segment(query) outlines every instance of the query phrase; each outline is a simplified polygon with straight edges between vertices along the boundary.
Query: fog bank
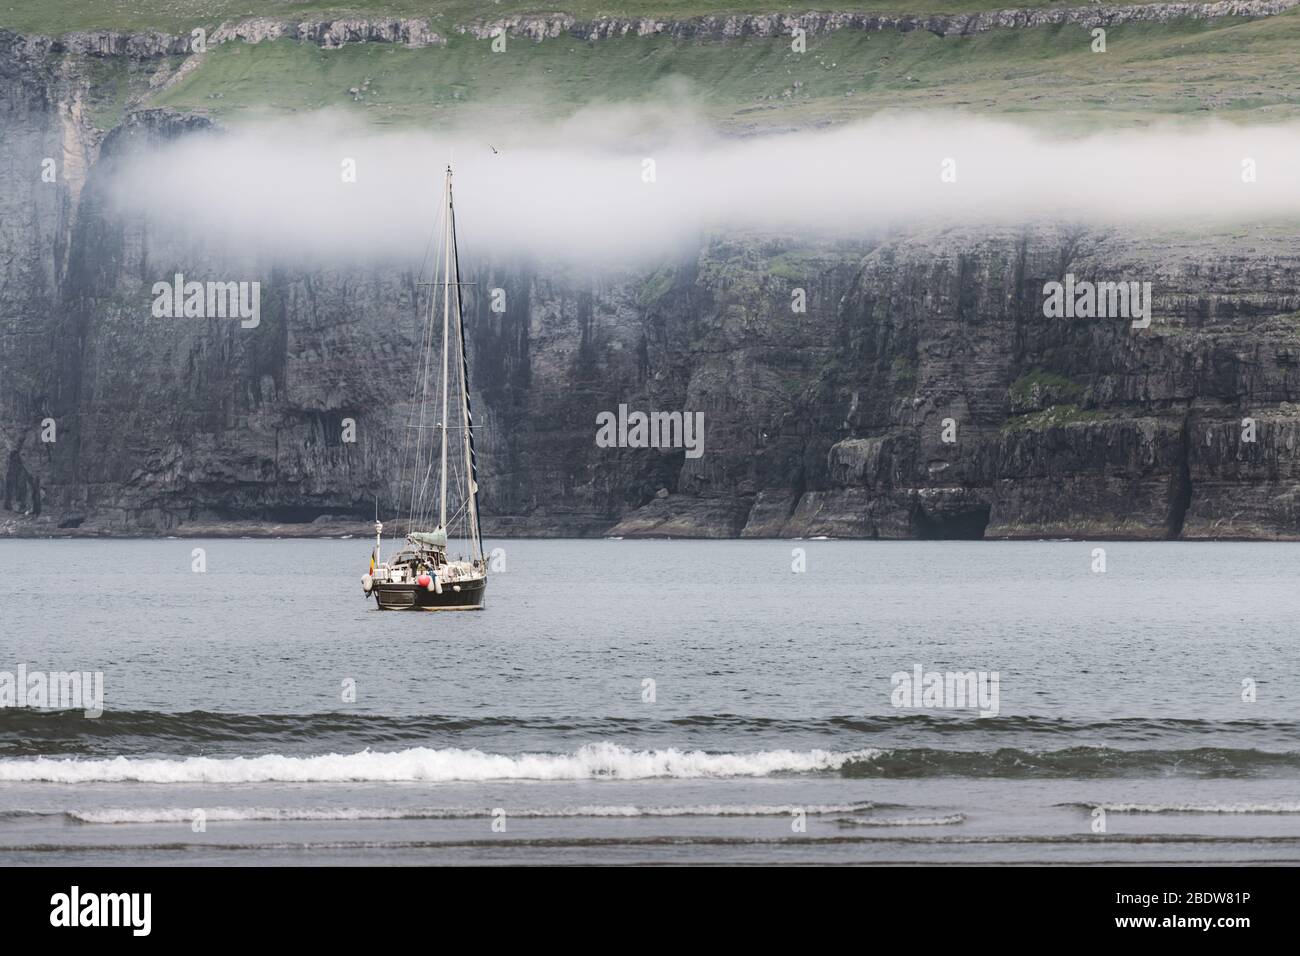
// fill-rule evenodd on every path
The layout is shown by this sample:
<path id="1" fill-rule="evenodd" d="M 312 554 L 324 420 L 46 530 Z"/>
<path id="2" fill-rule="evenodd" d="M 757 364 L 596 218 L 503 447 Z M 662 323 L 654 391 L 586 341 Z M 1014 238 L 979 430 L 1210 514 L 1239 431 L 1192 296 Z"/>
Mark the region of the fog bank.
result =
<path id="1" fill-rule="evenodd" d="M 1079 139 L 1056 139 L 1004 121 L 937 114 L 881 117 L 844 127 L 737 139 L 717 136 L 689 117 L 659 108 L 589 110 L 563 123 L 513 131 L 500 142 L 477 130 L 380 132 L 352 127 L 336 116 L 320 115 L 195 135 L 129 159 L 113 179 L 113 198 L 123 210 L 146 213 L 160 229 L 189 233 L 209 245 L 282 258 L 420 260 L 433 230 L 447 161 L 454 160 L 458 222 L 466 251 L 570 256 L 585 262 L 660 256 L 703 229 L 750 229 L 860 236 L 919 219 L 960 224 L 1066 221 L 1138 228 L 1204 220 L 1243 221 L 1300 215 L 1300 124 L 1245 128 L 1225 124 L 1106 132 Z"/>

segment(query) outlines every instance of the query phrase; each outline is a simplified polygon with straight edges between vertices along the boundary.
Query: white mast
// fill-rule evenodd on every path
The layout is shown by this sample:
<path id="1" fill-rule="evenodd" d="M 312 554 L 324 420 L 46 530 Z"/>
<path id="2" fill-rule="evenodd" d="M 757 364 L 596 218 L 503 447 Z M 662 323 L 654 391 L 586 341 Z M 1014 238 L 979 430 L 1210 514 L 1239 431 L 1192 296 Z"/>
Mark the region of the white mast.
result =
<path id="1" fill-rule="evenodd" d="M 445 198 L 446 211 L 444 244 L 445 248 L 444 275 L 444 316 L 442 350 L 441 452 L 439 526 L 445 532 L 447 528 L 446 516 L 447 502 L 447 429 L 448 407 L 448 349 L 450 310 L 451 226 L 451 168 L 449 164 L 446 171 Z"/>
<path id="2" fill-rule="evenodd" d="M 482 549 L 479 531 L 476 496 L 477 490 L 475 470 L 472 464 L 472 450 L 470 402 L 467 376 L 467 358 L 464 353 L 464 340 L 462 302 L 458 283 L 457 296 L 456 323 L 462 368 L 466 370 L 460 377 L 462 418 L 464 435 L 463 446 L 466 476 L 467 500 L 467 509 L 472 547 L 471 557 L 475 562 L 482 559 Z M 456 250 L 456 263 L 457 279 L 459 284 L 459 274 L 458 249 Z"/>

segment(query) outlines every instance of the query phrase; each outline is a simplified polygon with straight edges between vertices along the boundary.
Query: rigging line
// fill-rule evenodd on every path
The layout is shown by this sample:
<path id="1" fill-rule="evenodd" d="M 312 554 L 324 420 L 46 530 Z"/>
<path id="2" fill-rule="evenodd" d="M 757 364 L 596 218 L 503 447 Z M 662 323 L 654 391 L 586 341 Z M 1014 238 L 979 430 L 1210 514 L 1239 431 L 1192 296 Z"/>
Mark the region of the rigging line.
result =
<path id="1" fill-rule="evenodd" d="M 446 525 L 448 447 L 447 440 L 448 408 L 450 376 L 448 347 L 449 343 L 449 323 L 451 303 L 449 284 L 452 280 L 451 261 L 455 243 L 453 228 L 453 206 L 452 167 L 450 161 L 446 168 L 444 260 L 443 318 L 440 354 L 441 363 L 440 382 L 441 403 L 440 416 L 442 428 L 440 445 L 438 521 L 445 531 Z"/>
<path id="2" fill-rule="evenodd" d="M 420 501 L 419 518 L 422 526 L 434 524 L 434 509 L 435 499 L 432 478 L 435 472 L 435 453 L 436 445 L 431 435 L 428 446 L 427 464 L 420 487 Z M 423 429 L 442 431 L 442 421 L 436 421 L 429 426 L 422 425 L 416 427 Z M 439 374 L 437 390 L 441 390 L 442 378 Z M 441 355 L 441 348 L 437 354 Z"/>
<path id="3" fill-rule="evenodd" d="M 424 255 L 421 256 L 419 272 L 416 273 L 417 278 L 414 299 L 416 315 L 420 316 L 420 289 L 426 283 L 418 281 L 420 276 L 424 276 L 425 268 L 437 269 L 437 260 L 430 261 L 429 254 L 442 231 L 438 228 L 442 212 L 439 208 L 433 217 L 433 222 L 429 230 L 429 237 L 424 246 Z M 421 326 L 421 346 L 423 345 L 429 329 L 429 324 L 425 321 Z M 411 401 L 415 402 L 416 389 L 419 388 L 419 378 L 412 382 Z"/>
<path id="4" fill-rule="evenodd" d="M 422 350 L 423 365 L 418 378 L 422 388 L 418 409 L 418 421 L 414 459 L 412 463 L 412 479 L 410 515 L 408 533 L 414 529 L 422 508 L 421 500 L 423 496 L 419 466 L 423 461 L 424 438 L 423 427 L 427 397 L 427 368 L 432 342 L 427 340 Z M 431 312 L 434 306 L 431 300 L 430 307 Z"/>
<path id="5" fill-rule="evenodd" d="M 396 501 L 397 513 L 396 517 L 399 521 L 404 497 L 404 477 L 406 473 L 406 464 L 410 456 L 411 441 L 412 437 L 408 429 L 404 434 L 402 452 L 399 464 Z M 409 429 L 414 418 L 415 395 L 418 384 L 418 377 L 413 376 L 411 396 L 407 406 L 407 428 Z M 415 301 L 417 319 L 420 314 L 418 295 Z M 421 347 L 424 341 L 421 337 Z M 394 537 L 396 532 L 390 532 Z"/>
<path id="6" fill-rule="evenodd" d="M 433 424 L 424 426 L 412 424 L 404 427 L 415 429 L 423 428 L 432 430 L 442 428 L 438 422 Z M 448 430 L 463 431 L 466 426 L 460 425 L 448 425 Z M 476 429 L 483 429 L 488 426 L 481 424 L 471 426 Z"/>
<path id="7" fill-rule="evenodd" d="M 464 504 L 462 503 L 457 509 L 456 513 L 449 520 L 449 525 L 454 525 L 460 516 L 460 512 L 464 510 Z"/>
<path id="8" fill-rule="evenodd" d="M 424 253 L 421 259 L 418 271 L 416 276 L 424 276 L 426 265 L 429 265 L 429 256 L 434 244 L 436 231 L 431 231 L 429 235 Z M 424 284 L 417 282 L 417 288 Z M 435 217 L 435 225 L 437 220 Z"/>
<path id="9" fill-rule="evenodd" d="M 428 396 L 428 369 L 432 348 L 433 326 L 433 317 L 436 306 L 436 291 L 431 289 L 428 318 L 426 322 L 423 345 L 423 361 L 416 387 L 422 386 L 419 409 L 419 423 L 421 427 L 424 423 Z M 411 505 L 407 533 L 415 530 L 417 516 L 422 517 L 424 493 L 424 487 L 417 485 L 413 477 Z M 418 464 L 422 459 L 424 428 L 417 429 L 414 464 Z M 440 271 L 435 263 L 434 278 L 435 282 Z M 445 240 L 446 222 L 443 218 L 443 231 Z M 427 471 L 424 484 L 427 485 Z"/>
<path id="10" fill-rule="evenodd" d="M 407 418 L 408 430 L 416 416 L 416 398 L 425 377 L 420 361 L 422 357 L 426 368 L 428 351 L 431 347 L 431 322 L 433 302 L 428 305 L 430 310 L 420 327 L 421 331 L 417 361 L 412 378 L 412 387 Z M 418 461 L 422 444 L 417 441 L 414 459 L 411 458 L 411 437 L 409 429 L 406 433 L 399 473 L 398 505 L 400 514 L 403 481 L 401 477 L 407 474 L 407 463 Z M 408 514 L 408 534 L 413 522 L 415 504 L 414 500 L 416 485 L 415 478 L 412 474 L 412 499 L 411 508 Z M 427 249 L 433 246 L 438 230 L 436 218 L 426 248 L 425 262 L 428 256 Z M 416 300 L 417 306 L 417 315 L 421 314 L 419 307 L 419 295 L 417 290 Z M 424 260 L 421 264 L 421 274 L 423 274 Z"/>
<path id="11" fill-rule="evenodd" d="M 425 491 L 428 486 L 428 472 L 421 478 L 419 469 L 420 463 L 425 461 L 424 449 L 425 445 L 424 437 L 425 427 L 424 422 L 428 400 L 428 374 L 421 377 L 425 383 L 424 392 L 421 396 L 419 424 L 413 425 L 413 429 L 416 433 L 416 453 L 412 463 L 411 488 L 411 515 L 409 519 L 408 533 L 415 530 L 417 524 L 422 524 L 422 512 L 424 512 L 424 503 Z M 425 350 L 425 365 L 428 365 L 433 346 L 431 341 Z"/>
<path id="12" fill-rule="evenodd" d="M 408 407 L 408 423 L 414 418 L 415 400 L 420 381 L 418 374 L 420 369 L 418 357 L 422 355 L 428 346 L 428 337 L 430 333 L 430 325 L 427 320 L 420 324 L 421 333 L 420 342 L 420 350 L 417 354 L 417 362 L 414 370 L 418 375 L 413 376 L 410 403 Z M 429 234 L 425 250 L 420 262 L 417 276 L 424 276 L 426 267 L 430 265 L 430 252 L 439 233 L 438 224 L 440 219 L 435 215 Z M 420 289 L 424 284 L 417 281 L 413 299 L 417 318 L 421 315 Z M 406 474 L 406 463 L 409 450 L 409 442 L 404 444 L 399 476 Z M 399 486 L 398 506 L 400 515 L 401 490 Z"/>
<path id="13" fill-rule="evenodd" d="M 432 442 L 430 442 L 430 456 L 428 464 L 426 468 L 421 486 L 420 507 L 419 517 L 421 526 L 426 525 L 431 518 L 432 507 L 432 503 L 426 508 L 425 503 L 428 498 L 427 492 L 430 484 L 429 480 L 433 471 L 432 448 Z"/>

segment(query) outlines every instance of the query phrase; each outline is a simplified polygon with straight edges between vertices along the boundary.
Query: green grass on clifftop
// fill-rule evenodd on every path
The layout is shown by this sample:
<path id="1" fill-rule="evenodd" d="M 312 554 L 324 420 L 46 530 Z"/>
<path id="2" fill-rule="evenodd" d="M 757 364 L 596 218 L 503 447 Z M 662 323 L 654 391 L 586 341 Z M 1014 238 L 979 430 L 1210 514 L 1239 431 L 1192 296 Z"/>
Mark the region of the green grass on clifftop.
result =
<path id="1" fill-rule="evenodd" d="M 229 42 L 210 51 L 197 69 L 144 103 L 200 111 L 228 120 L 250 112 L 295 112 L 337 105 L 382 126 L 472 119 L 477 124 L 566 116 L 592 102 L 621 103 L 664 100 L 668 90 L 691 103 L 713 125 L 734 131 L 805 127 L 852 120 L 884 110 L 937 108 L 1013 116 L 1066 133 L 1173 117 L 1276 121 L 1300 115 L 1300 72 L 1293 64 L 1300 45 L 1300 10 L 1273 18 L 1133 24 L 1108 30 L 1108 53 L 1091 53 L 1088 32 L 1073 25 L 997 31 L 965 37 L 941 37 L 925 32 L 867 34 L 850 30 L 812 38 L 807 54 L 793 54 L 785 40 L 677 41 L 664 37 L 630 38 L 589 43 L 566 37 L 539 43 L 516 41 L 503 53 L 491 53 L 488 43 L 456 34 L 445 47 L 413 49 L 387 44 L 355 44 L 334 51 L 286 40 L 254 45 Z"/>

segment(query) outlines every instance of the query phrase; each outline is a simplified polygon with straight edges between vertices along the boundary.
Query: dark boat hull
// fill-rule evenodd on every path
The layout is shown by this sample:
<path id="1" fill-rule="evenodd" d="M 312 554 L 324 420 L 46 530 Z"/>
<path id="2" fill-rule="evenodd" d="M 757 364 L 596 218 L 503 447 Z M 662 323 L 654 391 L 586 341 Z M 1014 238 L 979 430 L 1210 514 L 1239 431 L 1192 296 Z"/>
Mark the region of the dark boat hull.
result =
<path id="1" fill-rule="evenodd" d="M 486 578 L 445 585 L 441 594 L 416 584 L 375 583 L 373 592 L 378 608 L 384 610 L 477 610 L 483 608 L 486 588 Z"/>

